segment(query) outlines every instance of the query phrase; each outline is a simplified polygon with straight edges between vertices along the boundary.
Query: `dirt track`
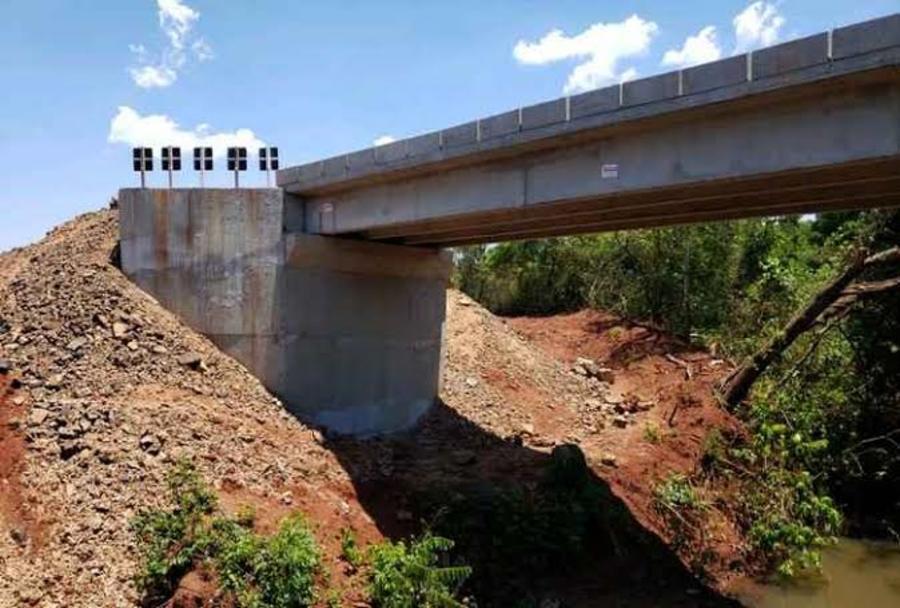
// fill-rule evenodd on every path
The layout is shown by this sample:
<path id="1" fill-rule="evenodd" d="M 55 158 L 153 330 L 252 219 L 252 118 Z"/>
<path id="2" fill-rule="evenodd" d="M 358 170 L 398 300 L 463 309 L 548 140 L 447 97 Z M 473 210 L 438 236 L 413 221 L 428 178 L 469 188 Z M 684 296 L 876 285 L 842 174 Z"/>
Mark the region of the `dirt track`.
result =
<path id="1" fill-rule="evenodd" d="M 163 504 L 163 475 L 176 458 L 191 457 L 230 509 L 253 502 L 265 531 L 291 510 L 302 509 L 315 524 L 335 583 L 346 586 L 345 605 L 362 600 L 358 582 L 350 582 L 338 557 L 340 528 L 353 527 L 363 544 L 415 529 L 408 493 L 432 481 L 449 485 L 454 480 L 530 480 L 555 444 L 578 443 L 593 470 L 631 509 L 636 521 L 665 540 L 670 532 L 652 505 L 653 487 L 668 472 L 694 470 L 709 429 L 736 424 L 714 404 L 708 387 L 724 368 L 705 353 L 690 352 L 654 332 L 594 312 L 548 319 L 498 319 L 458 292 L 448 292 L 447 355 L 441 401 L 417 429 L 402 437 L 368 441 L 324 437 L 287 414 L 279 402 L 242 368 L 132 285 L 108 260 L 116 239 L 116 212 L 104 211 L 76 218 L 35 245 L 0 257 L 0 359 L 8 359 L 22 388 L 3 403 L 0 463 L 14 465 L 4 477 L 0 530 L 0 606 L 122 606 L 135 604 L 133 547 L 127 521 L 141 508 Z M 712 556 L 704 567 L 720 583 L 741 554 L 740 541 L 725 513 L 713 510 L 703 529 L 682 549 L 685 562 L 701 544 Z M 605 595 L 621 593 L 614 577 L 599 572 L 595 592 L 567 598 L 575 605 L 602 605 Z M 585 355 L 612 369 L 612 383 L 572 372 L 572 361 Z M 692 602 L 679 579 L 674 594 L 688 606 Z M 185 353 L 201 358 L 202 365 L 181 365 Z M 648 425 L 657 431 L 659 441 L 647 441 Z M 558 594 L 573 586 L 562 580 Z"/>

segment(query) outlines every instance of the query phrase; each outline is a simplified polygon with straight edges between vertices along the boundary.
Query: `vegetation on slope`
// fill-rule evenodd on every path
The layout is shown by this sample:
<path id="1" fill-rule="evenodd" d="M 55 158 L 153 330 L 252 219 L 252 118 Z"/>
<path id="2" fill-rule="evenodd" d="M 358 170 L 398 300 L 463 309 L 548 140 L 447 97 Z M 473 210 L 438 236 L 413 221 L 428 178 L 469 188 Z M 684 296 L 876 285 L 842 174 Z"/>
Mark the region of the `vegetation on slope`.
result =
<path id="1" fill-rule="evenodd" d="M 457 285 L 495 312 L 509 315 L 554 313 L 593 306 L 649 322 L 735 360 L 744 359 L 777 335 L 788 319 L 845 266 L 851 253 L 864 244 L 875 251 L 900 244 L 900 213 L 873 212 L 832 214 L 811 218 L 776 218 L 470 247 L 457 252 Z M 847 314 L 831 319 L 819 319 L 813 330 L 802 335 L 755 384 L 749 399 L 740 410 L 751 432 L 749 438 L 722 440 L 710 446 L 707 470 L 696 474 L 726 476 L 735 490 L 747 534 L 762 560 L 786 575 L 817 566 L 818 552 L 841 528 L 841 510 L 847 516 L 845 528 L 851 532 L 898 537 L 900 518 L 900 296 L 895 289 L 854 304 Z M 679 498 L 681 483 L 660 487 L 660 497 Z M 875 269 L 864 276 L 870 281 L 882 278 Z"/>
<path id="2" fill-rule="evenodd" d="M 263 536 L 253 532 L 254 512 L 245 509 L 232 518 L 218 511 L 217 497 L 207 486 L 189 461 L 181 461 L 168 474 L 171 508 L 145 510 L 131 522 L 141 557 L 141 569 L 137 580 L 145 605 L 156 606 L 174 596 L 184 576 L 193 571 L 202 571 L 215 581 L 214 594 L 226 604 L 242 608 L 304 608 L 323 598 L 331 605 L 340 605 L 339 589 L 327 590 L 327 579 L 322 568 L 322 558 L 311 528 L 299 512 L 284 519 L 274 535 Z M 458 591 L 472 572 L 467 566 L 441 564 L 454 545 L 451 540 L 428 533 L 408 541 L 385 542 L 371 546 L 367 554 L 361 553 L 350 531 L 345 531 L 342 540 L 343 557 L 357 571 L 367 576 L 372 604 L 379 608 L 450 608 L 464 605 L 457 599 Z"/>

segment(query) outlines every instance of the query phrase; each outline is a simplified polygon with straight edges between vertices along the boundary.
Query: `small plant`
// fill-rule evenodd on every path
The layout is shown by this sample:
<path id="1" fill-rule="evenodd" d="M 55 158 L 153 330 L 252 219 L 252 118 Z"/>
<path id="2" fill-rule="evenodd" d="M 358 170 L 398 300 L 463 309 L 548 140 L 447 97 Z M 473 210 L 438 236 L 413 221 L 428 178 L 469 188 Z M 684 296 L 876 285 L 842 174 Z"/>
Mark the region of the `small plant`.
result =
<path id="1" fill-rule="evenodd" d="M 357 543 L 355 535 L 352 529 L 344 527 L 341 531 L 341 545 L 342 557 L 353 569 L 359 569 L 364 563 L 364 556 Z"/>
<path id="2" fill-rule="evenodd" d="M 726 459 L 728 448 L 728 444 L 720 429 L 713 429 L 705 437 L 702 450 L 701 462 L 704 469 L 708 471 L 715 471 Z"/>
<path id="3" fill-rule="evenodd" d="M 198 532 L 204 521 L 217 507 L 216 497 L 205 485 L 197 472 L 189 462 L 181 461 L 170 472 L 167 478 L 168 489 L 174 506 L 171 510 L 151 510 L 140 513 L 130 524 L 136 537 L 144 567 L 137 579 L 137 586 L 151 598 L 170 596 L 178 581 L 190 568 L 197 554 L 203 551 L 204 540 Z"/>
<path id="4" fill-rule="evenodd" d="M 235 514 L 235 522 L 246 528 L 252 528 L 255 522 L 256 516 L 255 506 L 247 504 L 248 505 L 242 505 Z"/>
<path id="5" fill-rule="evenodd" d="M 655 487 L 654 497 L 657 505 L 676 512 L 680 512 L 684 510 L 701 508 L 703 504 L 691 482 L 685 475 L 673 473 Z"/>
<path id="6" fill-rule="evenodd" d="M 371 554 L 370 592 L 374 606 L 381 608 L 447 608 L 464 606 L 457 598 L 460 587 L 471 574 L 471 568 L 464 566 L 439 566 L 454 545 L 453 541 L 426 533 L 421 538 L 408 541 L 388 542 L 372 547 Z"/>
<path id="7" fill-rule="evenodd" d="M 661 436 L 659 428 L 655 424 L 647 423 L 644 427 L 643 432 L 643 436 L 646 441 L 653 444 L 659 444 L 661 440 Z"/>

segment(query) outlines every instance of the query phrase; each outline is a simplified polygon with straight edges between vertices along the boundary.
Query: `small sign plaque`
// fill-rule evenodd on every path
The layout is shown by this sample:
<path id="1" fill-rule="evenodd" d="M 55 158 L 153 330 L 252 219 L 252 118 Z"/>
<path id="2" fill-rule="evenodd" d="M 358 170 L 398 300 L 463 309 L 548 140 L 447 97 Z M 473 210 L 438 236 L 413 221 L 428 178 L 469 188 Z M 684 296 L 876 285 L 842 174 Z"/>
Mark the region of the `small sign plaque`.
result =
<path id="1" fill-rule="evenodd" d="M 603 164 L 601 167 L 601 179 L 617 179 L 619 175 L 619 164 Z"/>

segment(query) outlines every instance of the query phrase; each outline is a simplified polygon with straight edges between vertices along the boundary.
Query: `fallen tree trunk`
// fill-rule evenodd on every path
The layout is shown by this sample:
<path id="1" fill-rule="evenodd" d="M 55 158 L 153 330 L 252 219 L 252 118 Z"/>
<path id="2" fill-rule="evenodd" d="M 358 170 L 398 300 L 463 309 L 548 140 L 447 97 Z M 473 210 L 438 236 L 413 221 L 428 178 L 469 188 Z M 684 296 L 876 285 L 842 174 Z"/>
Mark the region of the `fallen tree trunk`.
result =
<path id="1" fill-rule="evenodd" d="M 821 289 L 802 310 L 798 312 L 772 340 L 735 370 L 721 383 L 721 395 L 726 405 L 733 407 L 742 402 L 747 396 L 752 386 L 771 364 L 775 361 L 805 332 L 814 327 L 822 320 L 846 314 L 852 305 L 862 298 L 891 289 L 900 287 L 900 277 L 868 283 L 852 284 L 865 270 L 883 264 L 900 262 L 900 248 L 895 247 L 867 256 L 867 250 L 861 249 L 854 254 L 844 271 Z"/>

